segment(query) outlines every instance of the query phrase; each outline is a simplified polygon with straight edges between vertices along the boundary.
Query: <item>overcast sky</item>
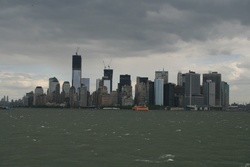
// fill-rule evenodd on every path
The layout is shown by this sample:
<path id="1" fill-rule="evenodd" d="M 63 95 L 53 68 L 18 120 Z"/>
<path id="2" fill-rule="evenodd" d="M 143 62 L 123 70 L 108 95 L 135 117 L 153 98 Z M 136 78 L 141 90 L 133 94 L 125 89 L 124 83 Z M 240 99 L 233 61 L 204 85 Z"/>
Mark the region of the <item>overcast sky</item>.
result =
<path id="1" fill-rule="evenodd" d="M 104 62 L 114 70 L 113 81 L 116 89 L 120 74 L 130 74 L 134 84 L 137 76 L 148 76 L 150 80 L 154 79 L 155 70 L 165 70 L 169 72 L 169 82 L 176 83 L 178 71 L 185 73 L 191 70 L 201 74 L 211 71 L 216 71 L 222 74 L 222 80 L 227 82 L 230 86 L 230 102 L 250 102 L 250 54 L 250 0 L 244 0 L 126 0 L 0 0 L 0 98 L 7 94 L 11 100 L 21 98 L 28 92 L 33 91 L 38 84 L 46 91 L 48 87 L 48 78 L 56 76 L 62 85 L 63 81 L 71 81 L 72 69 L 72 56 L 76 51 L 77 47 L 81 47 L 78 53 L 82 56 L 82 77 L 90 78 L 92 92 L 95 88 L 95 80 L 103 76 Z"/>

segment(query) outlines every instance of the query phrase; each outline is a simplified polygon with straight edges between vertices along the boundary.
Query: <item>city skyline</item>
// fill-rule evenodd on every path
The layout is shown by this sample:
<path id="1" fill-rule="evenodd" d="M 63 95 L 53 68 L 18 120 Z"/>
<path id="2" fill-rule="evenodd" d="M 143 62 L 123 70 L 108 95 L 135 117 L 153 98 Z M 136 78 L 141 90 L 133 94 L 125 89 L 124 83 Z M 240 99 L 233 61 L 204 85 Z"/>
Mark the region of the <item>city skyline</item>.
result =
<path id="1" fill-rule="evenodd" d="M 82 78 L 90 78 L 90 92 L 95 91 L 96 79 L 103 77 L 103 60 L 107 64 L 112 60 L 110 67 L 113 71 L 113 90 L 117 88 L 119 80 L 119 75 L 130 74 L 134 90 L 137 76 L 146 77 L 153 81 L 155 75 L 155 71 L 168 70 L 169 82 L 177 84 L 177 75 L 178 71 L 185 73 L 191 70 L 202 74 L 211 71 L 216 71 L 223 75 L 221 79 L 230 85 L 230 102 L 250 102 L 250 93 L 248 89 L 250 82 L 248 62 L 250 62 L 249 49 L 250 42 L 249 19 L 248 19 L 250 3 L 246 1 L 202 1 L 194 0 L 185 2 L 181 1 L 119 1 L 78 1 L 70 2 L 29 0 L 24 2 L 16 1 L 0 1 L 1 17 L 0 74 L 0 97 L 7 96 L 11 99 L 19 99 L 26 93 L 35 90 L 36 86 L 42 86 L 46 92 L 49 78 L 56 77 L 62 85 L 65 80 L 71 82 L 72 75 L 71 56 L 77 51 L 82 57 Z"/>

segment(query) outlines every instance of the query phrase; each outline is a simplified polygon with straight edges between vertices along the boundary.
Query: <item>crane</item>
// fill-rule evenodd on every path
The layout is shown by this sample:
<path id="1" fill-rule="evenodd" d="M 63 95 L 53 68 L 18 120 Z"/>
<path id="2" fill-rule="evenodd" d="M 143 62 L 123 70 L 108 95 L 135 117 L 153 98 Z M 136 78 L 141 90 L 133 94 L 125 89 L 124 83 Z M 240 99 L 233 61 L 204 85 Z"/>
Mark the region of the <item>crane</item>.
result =
<path id="1" fill-rule="evenodd" d="M 112 57 L 108 65 L 109 70 L 110 69 L 110 65 L 112 61 Z"/>
<path id="2" fill-rule="evenodd" d="M 104 68 L 105 70 L 106 68 L 106 66 L 104 61 L 103 60 Z"/>

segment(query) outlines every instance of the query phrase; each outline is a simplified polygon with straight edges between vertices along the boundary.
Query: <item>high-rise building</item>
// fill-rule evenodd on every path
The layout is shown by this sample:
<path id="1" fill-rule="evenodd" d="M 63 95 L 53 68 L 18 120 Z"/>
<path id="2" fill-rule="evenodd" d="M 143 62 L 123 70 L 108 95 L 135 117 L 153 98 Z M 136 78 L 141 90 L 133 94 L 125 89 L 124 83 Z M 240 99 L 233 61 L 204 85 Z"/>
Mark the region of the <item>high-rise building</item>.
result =
<path id="1" fill-rule="evenodd" d="M 57 78 L 55 77 L 51 78 L 49 78 L 49 88 L 48 92 L 47 97 L 48 102 L 52 102 L 59 103 L 60 101 L 60 84 Z"/>
<path id="2" fill-rule="evenodd" d="M 164 80 L 164 84 L 168 83 L 168 71 L 164 71 L 164 68 L 163 71 L 155 71 L 155 79 L 163 79 Z"/>
<path id="3" fill-rule="evenodd" d="M 43 88 L 41 86 L 37 86 L 35 89 L 34 93 L 33 104 L 35 106 L 41 106 L 45 105 L 46 101 L 46 98 L 44 93 L 43 92 Z"/>
<path id="4" fill-rule="evenodd" d="M 127 86 L 131 86 L 131 76 L 127 74 L 123 75 L 120 75 L 120 82 L 118 84 L 118 92 L 120 93 L 122 89 L 122 86 L 127 85 Z"/>
<path id="5" fill-rule="evenodd" d="M 184 89 L 185 95 L 184 93 L 185 99 L 185 106 L 188 105 L 196 105 L 203 106 L 204 104 L 204 98 L 205 97 L 201 96 L 200 76 L 201 75 L 192 71 L 189 71 L 189 73 L 186 73 L 185 76 L 185 81 L 183 85 L 185 85 Z"/>
<path id="6" fill-rule="evenodd" d="M 167 106 L 171 107 L 175 106 L 175 84 L 171 83 L 168 83 L 164 84 L 164 105 Z"/>
<path id="7" fill-rule="evenodd" d="M 160 106 L 164 105 L 164 79 L 155 79 L 154 84 L 155 100 L 155 105 L 160 105 Z"/>
<path id="8" fill-rule="evenodd" d="M 204 105 L 213 106 L 215 106 L 215 82 L 210 81 L 212 80 L 208 80 L 204 82 L 203 83 L 203 91 L 204 101 Z"/>
<path id="9" fill-rule="evenodd" d="M 177 84 L 178 86 L 182 86 L 183 80 L 183 76 L 181 72 L 178 72 L 177 77 Z"/>
<path id="10" fill-rule="evenodd" d="M 88 93 L 90 89 L 90 78 L 81 78 L 81 84 L 86 86 L 87 88 Z"/>
<path id="11" fill-rule="evenodd" d="M 78 91 L 80 90 L 78 88 L 82 87 L 81 86 L 81 75 L 82 63 L 82 59 L 80 54 L 79 56 L 76 52 L 76 55 L 73 55 L 72 58 L 72 86 L 74 86 L 76 91 L 79 93 Z"/>
<path id="12" fill-rule="evenodd" d="M 208 80 L 212 80 L 210 81 L 215 82 L 215 106 L 221 106 L 221 74 L 220 74 L 216 72 L 210 72 L 206 74 L 203 74 L 203 83 L 204 83 Z"/>
<path id="13" fill-rule="evenodd" d="M 221 84 L 221 94 L 222 92 L 221 97 L 221 104 L 224 110 L 225 108 L 225 110 L 229 109 L 229 86 L 227 82 L 222 81 Z"/>
<path id="14" fill-rule="evenodd" d="M 148 87 L 148 78 L 146 77 L 137 77 L 136 82 L 137 80 L 135 87 L 135 104 L 140 105 L 144 105 L 148 103 L 148 91 L 147 93 Z"/>
<path id="15" fill-rule="evenodd" d="M 78 89 L 80 89 L 79 92 L 80 92 L 79 95 L 79 106 L 82 107 L 87 107 L 88 101 L 87 86 L 83 85 Z"/>
<path id="16" fill-rule="evenodd" d="M 122 105 L 122 101 L 124 94 L 122 92 L 124 86 L 131 86 L 131 76 L 127 74 L 123 75 L 120 75 L 120 82 L 118 84 L 118 88 L 117 93 L 118 91 L 117 95 L 118 97 L 117 96 L 118 100 L 118 104 Z M 132 86 L 131 89 L 132 91 Z"/>
<path id="17" fill-rule="evenodd" d="M 108 82 L 103 82 L 106 83 L 110 83 L 108 89 L 109 93 L 112 92 L 112 88 L 113 74 L 113 69 L 104 69 L 104 74 L 103 81 L 106 80 L 110 81 Z"/>
<path id="18" fill-rule="evenodd" d="M 96 79 L 96 90 L 97 92 L 100 86 L 101 80 L 102 79 Z"/>
<path id="19" fill-rule="evenodd" d="M 148 105 L 154 105 L 155 103 L 154 88 L 154 82 L 149 80 L 148 83 Z"/>
<path id="20" fill-rule="evenodd" d="M 70 91 L 70 83 L 67 81 L 65 81 L 62 86 L 62 92 L 64 92 L 64 97 L 67 98 L 69 97 Z"/>

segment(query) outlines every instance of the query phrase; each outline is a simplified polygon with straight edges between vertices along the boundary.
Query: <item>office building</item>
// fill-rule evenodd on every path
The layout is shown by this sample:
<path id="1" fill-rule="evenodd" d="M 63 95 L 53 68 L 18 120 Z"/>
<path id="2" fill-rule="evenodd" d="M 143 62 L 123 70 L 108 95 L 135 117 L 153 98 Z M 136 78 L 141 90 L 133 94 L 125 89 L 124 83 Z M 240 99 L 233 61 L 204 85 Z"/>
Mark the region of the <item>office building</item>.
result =
<path id="1" fill-rule="evenodd" d="M 215 106 L 215 82 L 210 81 L 212 80 L 208 80 L 204 82 L 203 85 L 203 91 L 204 101 L 204 105 L 209 106 Z"/>
<path id="2" fill-rule="evenodd" d="M 164 84 L 168 83 L 168 71 L 164 71 L 164 69 L 161 71 L 155 71 L 155 79 L 163 79 L 164 80 Z"/>
<path id="3" fill-rule="evenodd" d="M 184 87 L 184 92 L 185 102 L 184 106 L 189 105 L 194 105 L 203 106 L 204 104 L 204 98 L 201 94 L 200 78 L 200 74 L 196 73 L 192 71 L 189 71 L 189 73 L 186 73 L 185 76 L 185 82 L 182 84 L 186 87 Z"/>
<path id="4" fill-rule="evenodd" d="M 177 77 L 177 86 L 182 86 L 183 82 L 183 74 L 180 72 L 178 72 Z"/>
<path id="5" fill-rule="evenodd" d="M 87 88 L 88 93 L 90 89 L 90 78 L 81 78 L 81 84 L 86 86 Z"/>
<path id="6" fill-rule="evenodd" d="M 160 106 L 164 105 L 164 79 L 155 79 L 154 84 L 154 89 L 155 101 L 155 105 L 160 105 Z"/>
<path id="7" fill-rule="evenodd" d="M 101 85 L 101 79 L 96 79 L 96 91 L 98 91 L 98 90 Z"/>
<path id="8" fill-rule="evenodd" d="M 227 82 L 222 81 L 221 84 L 221 103 L 222 107 L 224 110 L 228 110 L 229 108 L 229 86 Z"/>
<path id="9" fill-rule="evenodd" d="M 67 98 L 69 97 L 70 91 L 70 83 L 67 81 L 65 81 L 62 86 L 62 92 L 64 92 L 64 97 Z"/>
<path id="10" fill-rule="evenodd" d="M 122 89 L 122 86 L 127 85 L 127 86 L 131 86 L 131 76 L 127 74 L 123 75 L 120 75 L 120 82 L 118 84 L 118 92 L 120 93 Z"/>
<path id="11" fill-rule="evenodd" d="M 46 102 L 46 96 L 43 92 L 43 88 L 40 86 L 38 86 L 35 88 L 33 100 L 33 105 L 36 106 L 44 106 Z"/>
<path id="12" fill-rule="evenodd" d="M 112 93 L 112 89 L 113 75 L 113 69 L 104 69 L 104 73 L 103 82 L 107 84 L 108 83 L 110 84 L 108 85 L 109 87 L 108 86 L 109 95 L 111 91 Z M 110 82 L 107 82 L 108 81 Z"/>
<path id="13" fill-rule="evenodd" d="M 174 107 L 176 103 L 175 100 L 175 84 L 171 83 L 168 83 L 164 84 L 164 106 Z"/>
<path id="14" fill-rule="evenodd" d="M 77 93 L 79 93 L 78 91 L 81 86 L 81 77 L 82 63 L 82 59 L 80 54 L 79 56 L 76 52 L 76 55 L 73 55 L 72 58 L 72 85 L 75 89 Z"/>
<path id="15" fill-rule="evenodd" d="M 221 106 L 221 74 L 220 74 L 216 72 L 210 72 L 206 74 L 203 74 L 203 83 L 204 83 L 208 80 L 210 80 L 215 83 L 215 106 Z"/>

